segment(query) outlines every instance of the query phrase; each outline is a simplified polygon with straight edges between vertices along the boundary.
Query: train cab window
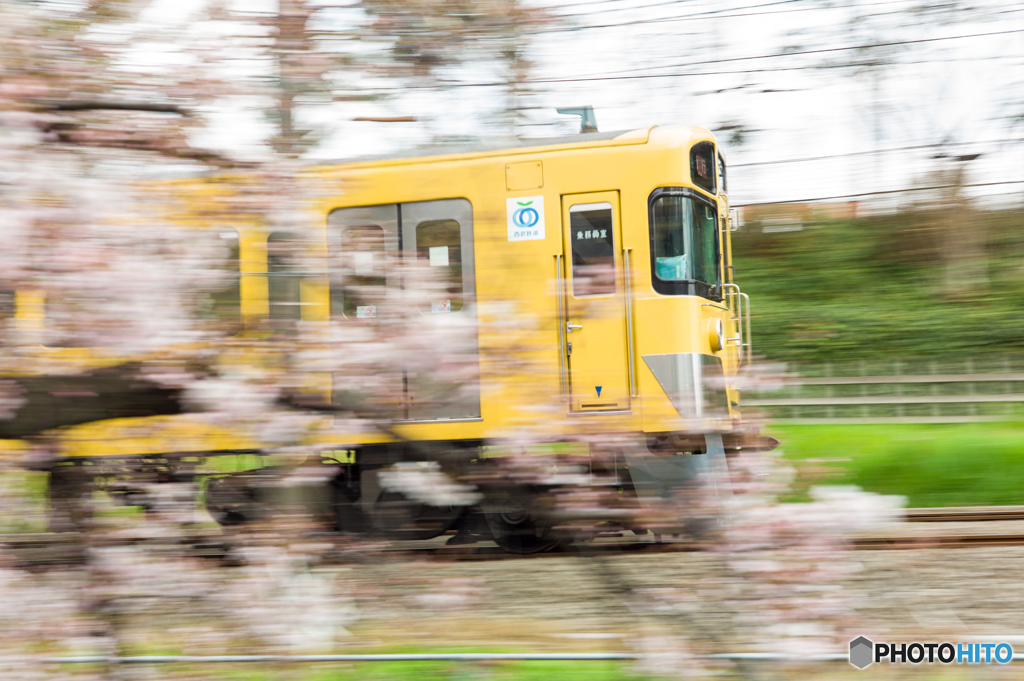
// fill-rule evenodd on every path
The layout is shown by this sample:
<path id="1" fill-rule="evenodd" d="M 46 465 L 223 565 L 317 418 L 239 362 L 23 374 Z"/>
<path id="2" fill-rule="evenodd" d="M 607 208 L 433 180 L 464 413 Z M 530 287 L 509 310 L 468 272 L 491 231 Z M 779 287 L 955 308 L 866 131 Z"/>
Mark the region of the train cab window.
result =
<path id="1" fill-rule="evenodd" d="M 269 314 L 271 325 L 274 329 L 283 331 L 291 329 L 294 322 L 301 320 L 301 311 L 300 288 L 301 276 L 295 264 L 295 249 L 300 247 L 301 243 L 291 234 L 276 232 L 270 235 L 267 242 L 267 263 Z"/>
<path id="2" fill-rule="evenodd" d="M 710 142 L 700 142 L 692 147 L 690 154 L 690 161 L 691 181 L 697 186 L 712 194 L 716 192 L 715 173 L 715 152 L 714 145 Z"/>
<path id="3" fill-rule="evenodd" d="M 728 188 L 726 166 L 723 155 L 720 152 L 717 157 L 718 159 L 718 171 L 721 193 L 726 194 L 728 193 Z"/>
<path id="4" fill-rule="evenodd" d="M 614 294 L 616 287 L 616 278 L 614 256 L 612 205 L 608 203 L 579 204 L 570 208 L 570 219 L 573 295 L 577 297 Z"/>
<path id="5" fill-rule="evenodd" d="M 463 306 L 463 283 L 461 233 L 461 226 L 456 220 L 449 219 L 423 221 L 416 225 L 416 235 L 415 240 L 417 256 L 422 262 L 427 262 L 432 270 L 438 268 L 442 282 L 446 289 L 445 293 L 436 300 L 431 302 L 431 313 L 444 313 L 460 311 Z"/>
<path id="6" fill-rule="evenodd" d="M 341 250 L 345 285 L 342 291 L 332 290 L 332 313 L 339 312 L 349 319 L 368 319 L 377 317 L 377 306 L 385 298 L 387 281 L 385 272 L 386 234 L 383 226 L 372 224 L 348 226 L 341 233 Z"/>
<path id="7" fill-rule="evenodd" d="M 710 298 L 716 295 L 719 282 L 717 214 L 715 207 L 691 190 L 681 189 L 661 189 L 652 194 L 650 215 L 653 282 L 656 292 L 672 295 L 699 295 Z"/>

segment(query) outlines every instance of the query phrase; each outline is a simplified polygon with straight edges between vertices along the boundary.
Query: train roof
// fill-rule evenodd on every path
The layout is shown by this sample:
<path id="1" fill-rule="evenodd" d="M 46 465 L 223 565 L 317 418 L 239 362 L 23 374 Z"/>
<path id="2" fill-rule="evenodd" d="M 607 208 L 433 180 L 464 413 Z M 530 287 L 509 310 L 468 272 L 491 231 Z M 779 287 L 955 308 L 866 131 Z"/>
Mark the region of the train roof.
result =
<path id="1" fill-rule="evenodd" d="M 623 130 L 607 132 L 583 133 L 552 137 L 523 139 L 517 138 L 509 138 L 466 144 L 429 146 L 395 153 L 311 162 L 309 165 L 324 166 L 369 163 L 381 161 L 400 160 L 441 156 L 455 156 L 468 155 L 513 149 L 574 145 L 588 145 L 597 142 L 611 141 L 628 135 L 633 143 L 641 143 L 646 140 L 649 129 Z M 644 133 L 643 139 L 635 139 L 638 132 Z"/>
<path id="2" fill-rule="evenodd" d="M 438 146 L 384 155 L 345 159 L 318 161 L 309 165 L 323 170 L 383 166 L 421 162 L 427 163 L 448 160 L 486 157 L 490 155 L 512 155 L 587 148 L 646 144 L 654 138 L 663 145 L 687 144 L 695 138 L 702 138 L 712 133 L 699 126 L 672 125 L 599 133 L 585 133 L 547 138 L 494 140 L 482 143 L 458 146 Z"/>
<path id="3" fill-rule="evenodd" d="M 470 156 L 485 156 L 494 152 L 525 153 L 535 149 L 549 151 L 560 148 L 570 149 L 591 147 L 646 144 L 656 129 L 660 132 L 691 130 L 696 126 L 653 126 L 648 128 L 603 132 L 581 133 L 553 137 L 524 139 L 508 138 L 461 145 L 438 145 L 386 154 L 336 159 L 320 159 L 305 161 L 304 166 L 311 168 L 327 169 L 340 166 L 355 167 L 421 160 L 425 162 Z M 166 170 L 153 174 L 148 179 L 166 179 L 209 176 L 222 174 L 222 171 L 212 170 L 178 173 Z"/>

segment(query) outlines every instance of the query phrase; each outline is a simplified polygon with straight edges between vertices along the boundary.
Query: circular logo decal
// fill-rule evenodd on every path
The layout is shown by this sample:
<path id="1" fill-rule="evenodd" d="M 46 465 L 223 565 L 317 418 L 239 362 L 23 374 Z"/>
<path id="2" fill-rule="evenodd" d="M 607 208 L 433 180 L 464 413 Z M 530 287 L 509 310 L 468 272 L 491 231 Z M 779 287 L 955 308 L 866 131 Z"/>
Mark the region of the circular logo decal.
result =
<path id="1" fill-rule="evenodd" d="M 539 221 L 539 213 L 533 207 L 527 207 L 523 208 L 520 208 L 513 213 L 513 222 L 517 227 L 528 228 L 535 226 Z"/>

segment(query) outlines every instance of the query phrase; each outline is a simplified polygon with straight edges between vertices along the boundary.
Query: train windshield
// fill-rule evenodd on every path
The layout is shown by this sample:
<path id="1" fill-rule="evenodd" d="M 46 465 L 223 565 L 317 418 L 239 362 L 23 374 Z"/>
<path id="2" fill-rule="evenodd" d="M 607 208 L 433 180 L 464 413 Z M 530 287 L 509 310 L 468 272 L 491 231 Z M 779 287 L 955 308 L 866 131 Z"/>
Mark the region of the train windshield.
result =
<path id="1" fill-rule="evenodd" d="M 655 278 L 664 282 L 698 282 L 713 288 L 718 286 L 716 210 L 709 205 L 688 196 L 672 195 L 661 195 L 654 200 L 651 214 L 652 248 Z"/>

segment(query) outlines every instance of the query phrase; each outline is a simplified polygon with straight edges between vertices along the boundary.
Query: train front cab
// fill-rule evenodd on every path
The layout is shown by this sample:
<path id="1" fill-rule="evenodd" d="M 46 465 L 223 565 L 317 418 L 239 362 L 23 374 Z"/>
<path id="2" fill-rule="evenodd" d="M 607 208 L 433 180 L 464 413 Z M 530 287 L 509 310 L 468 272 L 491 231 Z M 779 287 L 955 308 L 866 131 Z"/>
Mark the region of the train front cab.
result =
<path id="1" fill-rule="evenodd" d="M 628 412 L 633 430 L 642 432 L 655 456 L 627 456 L 629 474 L 639 493 L 666 496 L 698 479 L 718 483 L 725 479 L 725 448 L 734 444 L 738 397 L 735 380 L 744 346 L 739 290 L 727 277 L 731 272 L 724 159 L 709 132 L 697 128 L 654 130 L 634 161 L 639 177 L 622 177 L 621 191 L 561 195 L 562 226 L 565 231 L 563 285 L 565 304 L 560 310 L 564 375 L 572 414 Z M 599 264 L 615 268 L 616 276 L 600 276 Z"/>

